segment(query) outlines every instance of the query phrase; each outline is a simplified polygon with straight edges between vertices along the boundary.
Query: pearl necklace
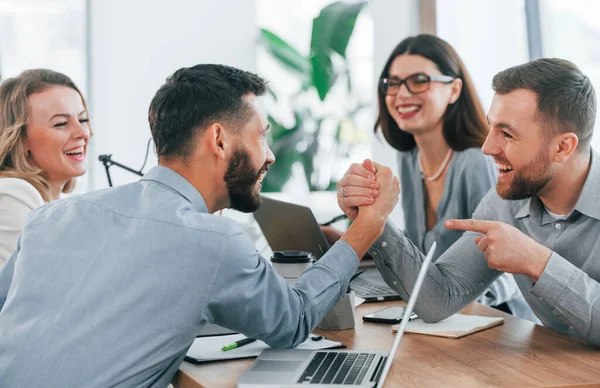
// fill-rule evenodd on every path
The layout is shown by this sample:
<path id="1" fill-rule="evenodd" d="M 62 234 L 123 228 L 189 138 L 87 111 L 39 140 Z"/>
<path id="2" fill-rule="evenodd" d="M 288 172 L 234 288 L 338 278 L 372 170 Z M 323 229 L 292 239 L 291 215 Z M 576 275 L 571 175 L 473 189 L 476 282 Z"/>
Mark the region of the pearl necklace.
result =
<path id="1" fill-rule="evenodd" d="M 434 181 L 438 179 L 441 175 L 448 163 L 454 151 L 450 148 L 442 164 L 439 169 L 433 176 L 429 177 L 425 176 L 423 172 L 423 168 L 421 160 L 420 153 L 418 154 L 419 166 L 421 174 L 427 181 Z"/>

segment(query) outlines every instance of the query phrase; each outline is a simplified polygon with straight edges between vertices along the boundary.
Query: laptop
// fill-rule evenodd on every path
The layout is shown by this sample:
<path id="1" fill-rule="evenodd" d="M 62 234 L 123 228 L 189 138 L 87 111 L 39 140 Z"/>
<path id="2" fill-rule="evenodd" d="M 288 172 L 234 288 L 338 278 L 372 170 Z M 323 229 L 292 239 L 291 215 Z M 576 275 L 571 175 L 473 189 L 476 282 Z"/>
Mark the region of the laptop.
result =
<path id="1" fill-rule="evenodd" d="M 272 250 L 276 251 L 285 250 L 298 250 L 311 252 L 317 259 L 321 258 L 330 247 L 311 209 L 307 207 L 262 196 L 262 206 L 253 214 Z M 369 268 L 353 279 L 350 284 L 350 289 L 367 302 L 373 302 L 391 300 L 399 300 L 400 296 L 386 284 L 379 272 L 376 268 Z"/>
<path id="2" fill-rule="evenodd" d="M 389 354 L 381 351 L 366 351 L 274 349 L 268 349 L 263 351 L 248 370 L 240 378 L 237 383 L 237 388 L 264 387 L 339 387 L 351 385 L 362 387 L 374 387 L 381 388 L 386 378 L 413 310 L 430 263 L 433 257 L 436 246 L 435 241 L 423 263 Z"/>

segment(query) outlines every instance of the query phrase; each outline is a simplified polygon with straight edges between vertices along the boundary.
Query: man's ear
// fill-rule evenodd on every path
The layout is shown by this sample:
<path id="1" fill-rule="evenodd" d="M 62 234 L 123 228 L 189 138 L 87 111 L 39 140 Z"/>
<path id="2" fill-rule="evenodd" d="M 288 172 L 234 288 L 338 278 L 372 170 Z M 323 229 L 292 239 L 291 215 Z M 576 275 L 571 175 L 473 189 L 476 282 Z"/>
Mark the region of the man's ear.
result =
<path id="1" fill-rule="evenodd" d="M 577 148 L 578 144 L 578 138 L 576 134 L 572 132 L 564 133 L 556 137 L 557 141 L 555 151 L 554 160 L 560 162 L 564 162 L 569 159 L 569 158 Z"/>
<path id="2" fill-rule="evenodd" d="M 226 159 L 227 152 L 229 147 L 230 141 L 227 131 L 218 123 L 214 123 L 207 128 L 207 140 L 209 144 L 209 148 L 217 158 Z"/>
<path id="3" fill-rule="evenodd" d="M 451 93 L 449 101 L 449 104 L 453 104 L 457 101 L 460 96 L 462 90 L 463 84 L 462 80 L 459 78 L 457 78 L 452 81 L 451 86 Z"/>

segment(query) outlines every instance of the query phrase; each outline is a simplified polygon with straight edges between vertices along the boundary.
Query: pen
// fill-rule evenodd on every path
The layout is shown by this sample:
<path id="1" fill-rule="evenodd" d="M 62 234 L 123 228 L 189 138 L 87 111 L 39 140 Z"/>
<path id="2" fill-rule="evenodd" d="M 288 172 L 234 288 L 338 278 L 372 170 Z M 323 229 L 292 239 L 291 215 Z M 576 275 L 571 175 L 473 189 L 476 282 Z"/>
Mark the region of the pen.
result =
<path id="1" fill-rule="evenodd" d="M 223 346 L 221 351 L 228 351 L 251 343 L 255 341 L 256 341 L 256 339 L 250 338 L 244 338 L 231 344 Z"/>

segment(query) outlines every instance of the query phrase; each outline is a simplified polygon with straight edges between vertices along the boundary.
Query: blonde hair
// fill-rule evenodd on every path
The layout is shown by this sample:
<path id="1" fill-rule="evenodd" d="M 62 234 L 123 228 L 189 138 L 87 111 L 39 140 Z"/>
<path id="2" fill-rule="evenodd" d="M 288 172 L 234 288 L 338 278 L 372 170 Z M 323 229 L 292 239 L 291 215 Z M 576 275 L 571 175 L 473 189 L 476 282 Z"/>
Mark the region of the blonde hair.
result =
<path id="1" fill-rule="evenodd" d="M 6 79 L 0 86 L 0 177 L 13 177 L 25 180 L 36 188 L 46 202 L 50 202 L 50 187 L 47 174 L 33 163 L 25 149 L 26 127 L 30 112 L 28 97 L 33 94 L 54 86 L 66 86 L 78 92 L 81 97 L 84 107 L 87 112 L 87 104 L 80 90 L 69 77 L 61 73 L 45 69 L 33 69 L 24 71 L 17 77 Z M 75 185 L 75 178 L 71 178 L 63 187 L 62 192 L 67 193 L 71 192 Z"/>

